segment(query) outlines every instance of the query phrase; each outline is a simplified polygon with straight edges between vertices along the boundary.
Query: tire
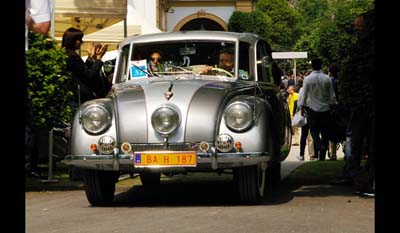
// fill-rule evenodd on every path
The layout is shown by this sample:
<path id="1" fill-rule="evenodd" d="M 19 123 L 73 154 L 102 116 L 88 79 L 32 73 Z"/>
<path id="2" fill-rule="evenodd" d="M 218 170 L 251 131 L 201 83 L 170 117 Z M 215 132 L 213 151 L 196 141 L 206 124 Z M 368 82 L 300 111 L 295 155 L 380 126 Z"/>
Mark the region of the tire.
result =
<path id="1" fill-rule="evenodd" d="M 82 174 L 80 173 L 82 173 L 80 169 L 72 165 L 70 166 L 68 166 L 68 170 L 70 181 L 78 181 L 83 179 Z"/>
<path id="2" fill-rule="evenodd" d="M 250 166 L 235 168 L 234 171 L 234 178 L 239 194 L 239 198 L 242 203 L 253 204 L 260 204 L 263 199 L 265 187 L 265 171 L 263 172 L 260 165 L 256 165 L 254 166 Z"/>
<path id="3" fill-rule="evenodd" d="M 140 175 L 140 179 L 142 183 L 143 186 L 147 189 L 153 189 L 159 187 L 160 183 L 160 179 L 161 175 L 160 173 L 141 173 Z"/>
<path id="4" fill-rule="evenodd" d="M 267 142 L 269 149 L 269 153 L 272 155 L 270 161 L 269 159 L 268 164 L 265 175 L 266 175 L 266 190 L 269 190 L 276 187 L 280 185 L 281 181 L 281 163 L 280 159 L 281 151 L 281 147 L 277 141 L 276 138 L 280 138 L 277 136 L 271 136 L 273 137 L 269 137 Z M 278 135 L 275 133 L 273 133 L 273 135 Z"/>
<path id="5" fill-rule="evenodd" d="M 107 206 L 111 204 L 114 198 L 115 186 L 116 181 L 117 181 L 119 176 L 119 172 L 111 171 L 86 170 L 82 170 L 85 186 L 85 191 L 87 198 L 89 202 L 92 206 Z"/>
<path id="6" fill-rule="evenodd" d="M 271 161 L 268 166 L 266 172 L 266 178 L 267 188 L 269 191 L 269 189 L 278 187 L 281 183 L 281 162 L 279 161 Z"/>

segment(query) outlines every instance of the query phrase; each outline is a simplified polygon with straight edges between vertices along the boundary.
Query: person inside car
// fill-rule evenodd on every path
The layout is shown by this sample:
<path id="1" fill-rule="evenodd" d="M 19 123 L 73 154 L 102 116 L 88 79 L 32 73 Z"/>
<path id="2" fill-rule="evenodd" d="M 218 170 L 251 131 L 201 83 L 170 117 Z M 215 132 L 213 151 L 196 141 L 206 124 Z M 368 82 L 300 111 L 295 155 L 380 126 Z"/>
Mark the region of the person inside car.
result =
<path id="1" fill-rule="evenodd" d="M 161 63 L 162 57 L 161 52 L 159 51 L 152 51 L 154 52 L 150 53 L 148 64 L 148 68 L 151 73 L 155 72 L 159 72 L 163 71 L 163 67 Z"/>
<path id="2" fill-rule="evenodd" d="M 223 69 L 233 74 L 234 73 L 235 61 L 234 52 L 232 48 L 225 48 L 221 50 L 219 54 L 218 67 L 219 68 Z M 212 70 L 215 67 L 211 66 L 208 66 L 200 73 L 205 74 L 214 74 Z"/>

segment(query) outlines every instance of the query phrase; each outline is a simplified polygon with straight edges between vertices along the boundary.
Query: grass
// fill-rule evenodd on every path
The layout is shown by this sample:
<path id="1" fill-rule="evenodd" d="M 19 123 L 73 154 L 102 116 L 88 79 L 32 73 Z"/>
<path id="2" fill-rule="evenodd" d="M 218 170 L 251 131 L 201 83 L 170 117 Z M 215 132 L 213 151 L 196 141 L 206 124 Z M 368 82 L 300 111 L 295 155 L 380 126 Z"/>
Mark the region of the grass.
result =
<path id="1" fill-rule="evenodd" d="M 71 181 L 69 178 L 68 169 L 65 164 L 61 163 L 62 162 L 57 162 L 56 167 L 53 172 L 52 180 L 57 180 L 58 182 L 45 183 L 48 179 L 48 172 L 47 167 L 41 168 L 41 172 L 42 178 L 30 177 L 26 177 L 25 182 L 25 191 L 28 192 L 32 191 L 33 192 L 53 191 L 74 190 L 83 190 L 83 181 Z"/>
<path id="2" fill-rule="evenodd" d="M 305 163 L 294 170 L 285 180 L 285 182 L 293 184 L 306 185 L 324 184 L 328 184 L 332 181 L 342 176 L 345 162 L 342 158 L 335 161 L 330 161 L 330 160 L 310 162 Z M 364 158 L 361 162 L 361 166 L 364 166 L 366 161 Z"/>
<path id="3" fill-rule="evenodd" d="M 340 160 L 332 161 L 329 160 L 323 161 L 307 162 L 295 169 L 285 180 L 286 183 L 305 185 L 325 184 L 329 184 L 333 180 L 337 178 L 342 175 L 344 164 L 344 159 L 338 159 Z"/>

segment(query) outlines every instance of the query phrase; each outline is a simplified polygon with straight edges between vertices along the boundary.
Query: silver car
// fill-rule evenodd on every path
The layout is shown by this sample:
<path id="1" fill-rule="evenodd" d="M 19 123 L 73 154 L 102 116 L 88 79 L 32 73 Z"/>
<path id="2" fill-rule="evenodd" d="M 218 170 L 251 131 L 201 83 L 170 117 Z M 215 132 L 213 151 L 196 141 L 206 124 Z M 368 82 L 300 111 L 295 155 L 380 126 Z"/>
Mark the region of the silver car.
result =
<path id="1" fill-rule="evenodd" d="M 113 86 L 106 98 L 92 100 L 82 104 L 74 117 L 71 135 L 71 155 L 66 156 L 63 162 L 81 169 L 84 178 L 87 200 L 94 206 L 108 205 L 113 201 L 115 185 L 120 175 L 126 173 L 139 173 L 144 188 L 153 188 L 159 185 L 161 174 L 173 175 L 195 172 L 227 172 L 232 174 L 236 183 L 240 199 L 244 203 L 259 203 L 263 198 L 266 185 L 279 183 L 281 163 L 288 155 L 291 143 L 291 124 L 286 101 L 279 89 L 281 78 L 279 69 L 271 57 L 271 49 L 266 41 L 254 34 L 210 31 L 181 31 L 128 37 L 120 43 L 113 80 Z M 231 50 L 234 62 L 232 70 L 226 70 L 218 66 L 220 52 Z M 154 51 L 161 52 L 162 59 L 158 70 L 151 70 L 151 61 L 148 56 Z"/>

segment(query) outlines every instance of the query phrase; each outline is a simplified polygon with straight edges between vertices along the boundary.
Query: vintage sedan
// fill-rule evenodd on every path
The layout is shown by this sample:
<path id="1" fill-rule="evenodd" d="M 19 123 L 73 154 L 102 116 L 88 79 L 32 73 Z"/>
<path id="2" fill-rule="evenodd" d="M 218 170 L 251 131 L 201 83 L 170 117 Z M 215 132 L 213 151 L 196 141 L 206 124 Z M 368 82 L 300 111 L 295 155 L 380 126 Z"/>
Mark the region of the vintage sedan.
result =
<path id="1" fill-rule="evenodd" d="M 281 81 L 280 70 L 271 57 L 271 48 L 267 42 L 255 34 L 208 31 L 182 31 L 128 37 L 120 43 L 113 80 L 113 86 L 106 98 L 92 100 L 82 104 L 74 117 L 71 135 L 71 154 L 65 157 L 64 163 L 78 167 L 82 169 L 87 199 L 94 206 L 110 204 L 113 200 L 116 182 L 122 173 L 138 173 L 144 187 L 152 191 L 157 190 L 152 188 L 160 186 L 160 175 L 187 174 L 193 172 L 215 172 L 216 175 L 225 172 L 232 174 L 237 186 L 238 196 L 243 203 L 259 203 L 263 198 L 265 191 L 269 185 L 279 183 L 281 163 L 288 155 L 291 143 L 291 125 L 286 100 L 278 88 Z M 220 53 L 229 49 L 233 53 L 234 69 L 226 70 L 218 67 Z M 150 54 L 154 51 L 160 51 L 162 58 L 158 71 L 151 70 Z"/>

